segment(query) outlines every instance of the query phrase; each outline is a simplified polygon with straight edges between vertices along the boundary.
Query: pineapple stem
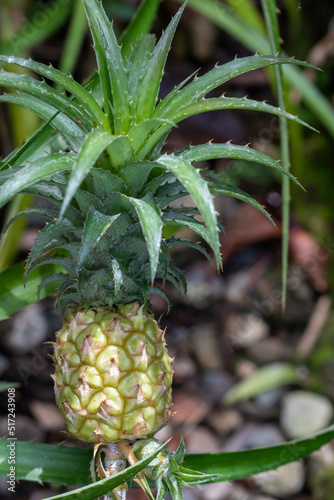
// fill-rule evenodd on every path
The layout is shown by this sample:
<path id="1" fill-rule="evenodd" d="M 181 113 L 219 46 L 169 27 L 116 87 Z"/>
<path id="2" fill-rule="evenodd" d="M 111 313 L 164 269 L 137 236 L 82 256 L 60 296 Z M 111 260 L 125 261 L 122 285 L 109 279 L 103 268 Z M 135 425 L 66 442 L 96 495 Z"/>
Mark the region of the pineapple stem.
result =
<path id="1" fill-rule="evenodd" d="M 126 442 L 120 442 L 116 444 L 117 448 L 128 461 L 131 465 L 135 465 L 138 461 L 131 446 Z M 140 487 L 146 495 L 150 500 L 154 500 L 152 493 L 148 484 L 147 480 L 144 475 L 143 472 L 139 472 L 134 480 Z"/>
<path id="2" fill-rule="evenodd" d="M 100 458 L 100 454 L 99 454 L 97 467 L 99 475 L 104 475 L 107 477 L 113 476 L 115 474 L 122 471 L 126 468 L 126 459 L 122 453 L 118 449 L 116 443 L 111 443 L 102 448 L 105 455 L 104 468 Z M 116 488 L 109 494 L 104 496 L 104 500 L 126 500 L 127 486 L 126 482 Z M 102 470 L 102 474 L 101 474 L 100 470 Z"/>

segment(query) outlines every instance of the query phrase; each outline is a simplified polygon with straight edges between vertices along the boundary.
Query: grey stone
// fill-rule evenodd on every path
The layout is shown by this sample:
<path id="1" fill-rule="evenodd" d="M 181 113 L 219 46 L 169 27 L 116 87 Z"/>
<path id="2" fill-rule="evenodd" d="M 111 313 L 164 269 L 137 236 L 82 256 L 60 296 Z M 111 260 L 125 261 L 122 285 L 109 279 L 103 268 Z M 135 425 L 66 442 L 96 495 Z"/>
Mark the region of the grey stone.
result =
<path id="1" fill-rule="evenodd" d="M 252 312 L 249 312 L 238 315 L 235 313 L 230 314 L 227 319 L 225 328 L 226 328 L 225 336 L 229 341 L 232 347 L 247 348 L 258 342 L 268 336 L 269 332 L 269 325 L 263 320 L 261 316 Z"/>
<path id="2" fill-rule="evenodd" d="M 45 341 L 48 331 L 48 324 L 44 315 L 42 306 L 39 304 L 34 304 L 24 308 L 14 317 L 11 330 L 8 333 L 6 337 L 6 343 L 10 349 L 19 354 L 29 353 L 33 348 L 41 344 Z"/>
<path id="3" fill-rule="evenodd" d="M 240 414 L 237 410 L 231 409 L 221 409 L 223 410 L 214 412 L 209 415 L 208 420 L 213 429 L 219 434 L 224 435 L 228 434 L 234 430 L 241 427 L 243 420 Z"/>
<path id="4" fill-rule="evenodd" d="M 186 443 L 187 453 L 201 453 L 204 451 L 207 453 L 214 453 L 219 451 L 219 442 L 214 434 L 210 430 L 203 426 L 199 426 L 190 433 L 186 438 Z"/>
<path id="5" fill-rule="evenodd" d="M 331 401 L 324 396 L 306 391 L 299 390 L 288 393 L 282 398 L 282 406 L 280 418 L 281 427 L 289 438 L 301 438 L 315 433 L 325 427 L 329 425 L 333 417 L 333 409 Z"/>
<path id="6" fill-rule="evenodd" d="M 252 424 L 245 424 L 242 429 L 236 432 L 225 441 L 224 451 L 229 451 L 251 449 L 272 446 L 279 444 L 285 441 L 283 436 L 279 429 L 275 425 L 271 424 L 258 425 Z"/>
<path id="7" fill-rule="evenodd" d="M 215 326 L 210 324 L 203 324 L 192 328 L 191 332 L 192 344 L 196 358 L 202 369 L 207 370 L 219 370 L 222 366 L 222 358 L 217 340 Z"/>
<path id="8" fill-rule="evenodd" d="M 196 364 L 189 356 L 180 354 L 180 356 L 176 356 L 173 365 L 174 374 L 173 375 L 173 382 L 177 384 L 182 384 L 188 379 L 194 376 L 196 372 Z"/>
<path id="9" fill-rule="evenodd" d="M 283 342 L 280 338 L 274 337 L 268 337 L 261 340 L 250 347 L 248 352 L 252 359 L 256 362 L 260 364 L 267 364 L 273 362 L 280 361 L 284 361 L 288 360 L 291 356 L 291 350 L 288 344 Z"/>
<path id="10" fill-rule="evenodd" d="M 305 477 L 304 465 L 300 462 L 292 462 L 282 466 L 277 469 L 264 472 L 256 475 L 254 479 L 257 486 L 266 494 L 281 498 L 289 497 L 300 492 L 304 485 Z"/>

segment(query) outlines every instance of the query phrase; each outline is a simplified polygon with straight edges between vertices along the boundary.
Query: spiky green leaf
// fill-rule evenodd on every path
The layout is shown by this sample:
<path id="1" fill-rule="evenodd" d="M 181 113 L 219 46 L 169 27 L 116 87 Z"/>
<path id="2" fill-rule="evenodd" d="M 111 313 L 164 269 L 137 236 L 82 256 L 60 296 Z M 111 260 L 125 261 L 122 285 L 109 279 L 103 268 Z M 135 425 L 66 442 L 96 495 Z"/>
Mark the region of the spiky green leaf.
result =
<path id="1" fill-rule="evenodd" d="M 135 208 L 139 218 L 147 246 L 150 257 L 151 277 L 151 282 L 153 283 L 155 277 L 158 264 L 162 233 L 162 223 L 160 211 L 154 199 L 148 196 L 144 198 L 140 199 L 130 197 L 128 198 Z"/>
<path id="2" fill-rule="evenodd" d="M 255 55 L 241 58 L 237 58 L 225 64 L 216 66 L 210 71 L 199 77 L 195 77 L 194 80 L 170 99 L 168 95 L 162 100 L 153 113 L 152 117 L 168 118 L 171 119 L 184 107 L 188 106 L 204 97 L 211 91 L 229 80 L 247 72 L 277 64 L 297 64 L 305 66 L 309 66 L 307 63 L 288 57 L 278 55 L 274 56 L 269 55 L 264 56 L 255 54 Z"/>
<path id="3" fill-rule="evenodd" d="M 164 32 L 156 46 L 148 64 L 145 74 L 137 87 L 137 91 L 135 96 L 136 106 L 136 117 L 137 123 L 150 116 L 156 104 L 160 87 L 163 71 L 170 46 L 176 29 L 185 6 L 185 3 L 178 11 Z"/>
<path id="4" fill-rule="evenodd" d="M 55 173 L 72 169 L 75 164 L 75 155 L 70 153 L 57 153 L 32 162 L 25 167 L 15 172 L 0 188 L 0 208 L 6 203 L 16 194 L 32 185 L 38 181 L 47 177 Z"/>
<path id="5" fill-rule="evenodd" d="M 252 206 L 258 210 L 269 219 L 271 223 L 275 226 L 275 224 L 272 218 L 263 205 L 262 205 L 256 200 L 241 189 L 226 182 L 217 175 L 212 172 L 207 172 L 204 176 L 208 179 L 210 191 L 221 194 L 233 197 L 248 204 Z"/>
<path id="6" fill-rule="evenodd" d="M 76 162 L 72 170 L 65 196 L 60 213 L 60 217 L 62 217 L 76 192 L 85 177 L 106 148 L 114 141 L 118 138 L 100 129 L 93 129 L 87 136 L 77 157 Z"/>
<path id="7" fill-rule="evenodd" d="M 120 214 L 109 216 L 95 210 L 93 206 L 88 213 L 86 221 L 84 226 L 80 249 L 79 256 L 77 263 L 77 270 L 79 269 L 85 258 L 93 247 L 98 243 L 99 239 L 103 236 L 112 223 L 117 219 Z"/>
<path id="8" fill-rule="evenodd" d="M 12 93 L 10 94 L 4 94 L 0 96 L 0 102 L 5 102 L 19 105 L 31 111 L 46 121 L 56 130 L 60 133 L 68 144 L 74 151 L 78 151 L 85 138 L 85 134 L 78 124 L 67 116 L 60 112 L 53 106 L 37 97 L 23 93 Z"/>
<path id="9" fill-rule="evenodd" d="M 13 73 L 2 70 L 0 70 L 0 84 L 5 87 L 32 95 L 48 103 L 58 110 L 62 112 L 75 121 L 76 119 L 80 120 L 83 127 L 87 130 L 94 125 L 94 122 L 90 116 L 85 112 L 84 108 L 75 103 L 73 100 L 67 98 L 66 95 L 56 90 L 48 85 L 43 81 L 39 81 L 27 75 Z"/>
<path id="10" fill-rule="evenodd" d="M 184 119 L 197 114 L 209 111 L 230 109 L 251 110 L 264 112 L 287 118 L 315 131 L 316 129 L 296 116 L 289 113 L 277 107 L 270 105 L 265 102 L 253 100 L 246 97 L 238 98 L 227 97 L 224 95 L 218 98 L 202 99 L 180 109 L 173 118 L 176 123 Z"/>
<path id="11" fill-rule="evenodd" d="M 138 39 L 131 52 L 128 63 L 128 84 L 130 103 L 131 110 L 134 111 L 136 106 L 135 105 L 135 101 L 132 100 L 134 96 L 139 82 L 145 72 L 147 68 L 148 63 L 155 46 L 155 39 L 153 34 L 148 34 Z"/>
<path id="12" fill-rule="evenodd" d="M 123 32 L 119 39 L 119 43 L 121 44 L 122 55 L 125 61 L 132 54 L 131 50 L 135 45 L 137 41 L 142 39 L 144 35 L 150 31 L 153 24 L 156 13 L 160 4 L 160 0 L 143 0 L 134 15 L 126 29 Z"/>
<path id="13" fill-rule="evenodd" d="M 209 143 L 193 146 L 177 153 L 179 155 L 187 161 L 194 162 L 204 161 L 219 158 L 229 158 L 240 159 L 263 164 L 271 167 L 281 172 L 292 180 L 303 189 L 303 188 L 297 179 L 280 164 L 280 162 L 276 161 L 267 155 L 257 151 L 247 146 L 240 146 L 229 143 L 231 142 L 220 144 L 209 142 Z"/>
<path id="14" fill-rule="evenodd" d="M 182 158 L 172 155 L 163 155 L 156 162 L 164 166 L 165 166 L 167 170 L 171 171 L 184 186 L 193 198 L 199 209 L 207 226 L 208 236 L 206 239 L 210 245 L 214 252 L 217 264 L 217 267 L 221 267 L 221 258 L 219 248 L 220 247 L 218 233 L 216 213 L 212 197 L 207 184 L 200 174 L 198 170 L 191 165 L 191 163 Z"/>
<path id="15" fill-rule="evenodd" d="M 120 130 L 114 128 L 114 133 L 118 134 L 122 131 L 127 131 L 130 118 L 129 113 L 128 91 L 126 70 L 123 61 L 120 47 L 117 42 L 115 34 L 103 8 L 101 3 L 97 0 L 83 0 L 84 5 L 94 41 L 94 47 L 99 67 L 101 81 L 103 90 L 105 110 L 109 108 L 110 103 L 113 107 L 117 118 L 116 124 L 120 122 Z"/>
<path id="16" fill-rule="evenodd" d="M 91 112 L 89 113 L 94 122 L 97 118 L 101 125 L 106 124 L 106 117 L 97 102 L 89 92 L 84 87 L 74 80 L 72 76 L 65 74 L 49 65 L 49 66 L 36 62 L 31 59 L 26 59 L 17 57 L 0 55 L 0 63 L 14 64 L 24 68 L 32 70 L 42 76 L 47 78 L 66 90 L 71 93 L 74 98 L 83 106 L 85 110 Z"/>

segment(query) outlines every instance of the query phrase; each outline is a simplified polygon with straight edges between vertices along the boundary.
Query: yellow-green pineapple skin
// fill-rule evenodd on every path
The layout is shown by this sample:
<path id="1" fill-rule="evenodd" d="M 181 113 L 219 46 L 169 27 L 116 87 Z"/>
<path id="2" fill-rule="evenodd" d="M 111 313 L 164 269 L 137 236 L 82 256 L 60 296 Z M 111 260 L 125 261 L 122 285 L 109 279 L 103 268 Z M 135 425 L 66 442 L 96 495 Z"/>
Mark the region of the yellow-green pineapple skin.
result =
<path id="1" fill-rule="evenodd" d="M 165 425 L 170 417 L 172 371 L 172 360 L 168 355 L 163 333 L 154 319 L 138 301 L 112 309 L 100 308 L 81 311 L 68 310 L 63 326 L 58 333 L 54 354 L 55 370 L 54 377 L 56 401 L 66 422 L 69 432 L 81 440 L 96 443 L 107 443 L 125 439 L 133 440 L 153 435 L 160 428 Z"/>

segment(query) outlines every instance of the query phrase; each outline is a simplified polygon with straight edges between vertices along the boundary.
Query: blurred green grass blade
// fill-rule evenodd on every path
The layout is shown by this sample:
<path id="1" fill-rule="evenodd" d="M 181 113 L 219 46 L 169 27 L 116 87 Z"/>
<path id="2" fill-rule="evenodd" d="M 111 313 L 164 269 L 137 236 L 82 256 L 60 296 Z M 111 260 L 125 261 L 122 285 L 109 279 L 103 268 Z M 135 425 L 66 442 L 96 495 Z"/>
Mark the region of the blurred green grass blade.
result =
<path id="1" fill-rule="evenodd" d="M 134 47 L 138 39 L 143 35 L 151 31 L 151 28 L 161 0 L 143 0 L 127 27 L 119 38 L 119 42 L 121 45 L 122 55 L 124 59 L 127 59 L 131 53 L 132 47 Z"/>
<path id="2" fill-rule="evenodd" d="M 74 69 L 84 40 L 87 24 L 85 12 L 81 0 L 75 0 L 71 19 L 59 65 L 59 70 L 64 73 L 67 74 L 71 73 Z M 61 86 L 55 86 L 59 90 Z"/>
<path id="3" fill-rule="evenodd" d="M 259 368 L 250 376 L 234 385 L 223 397 L 223 403 L 231 405 L 246 400 L 250 399 L 266 391 L 289 384 L 300 383 L 302 379 L 298 368 L 288 363 L 274 363 L 267 366 Z"/>
<path id="4" fill-rule="evenodd" d="M 211 0 L 190 0 L 189 5 L 209 18 L 209 19 L 242 43 L 252 51 L 267 55 L 270 51 L 270 46 L 267 38 L 256 31 L 222 3 Z M 318 90 L 314 84 L 305 78 L 302 72 L 298 67 L 286 66 L 283 69 L 283 73 L 291 86 L 297 89 L 308 107 L 334 137 L 334 111 L 323 94 Z"/>
<path id="5" fill-rule="evenodd" d="M 0 381 L 0 392 L 2 392 L 6 391 L 11 388 L 16 388 L 20 387 L 21 384 L 16 382 L 12 382 Z"/>
<path id="6" fill-rule="evenodd" d="M 186 455 L 184 462 L 184 466 L 204 472 L 213 474 L 214 473 L 222 474 L 225 481 L 228 481 L 248 477 L 261 472 L 271 470 L 290 462 L 299 460 L 329 442 L 334 438 L 334 426 L 330 426 L 322 431 L 310 437 L 295 441 L 288 442 L 277 446 L 250 450 L 225 453 Z"/>
<path id="7" fill-rule="evenodd" d="M 286 306 L 288 267 L 288 257 L 290 214 L 290 184 L 289 179 L 282 175 L 282 293 L 281 304 L 283 312 Z M 280 50 L 280 37 L 276 0 L 261 0 L 262 10 L 263 10 L 271 51 L 273 54 Z M 290 158 L 289 135 L 287 118 L 281 115 L 279 118 L 280 130 L 280 147 L 283 167 L 288 171 L 290 170 Z M 284 93 L 284 87 L 282 67 L 277 65 L 274 69 L 275 73 L 276 86 L 278 105 L 285 113 L 286 107 Z"/>
<path id="8" fill-rule="evenodd" d="M 233 0 L 226 0 L 232 10 L 238 14 L 239 18 L 246 22 L 252 28 L 259 33 L 265 36 L 265 30 L 263 20 L 259 11 L 254 1 L 252 0 L 242 0 L 242 2 Z"/>
<path id="9" fill-rule="evenodd" d="M 72 9 L 72 0 L 56 0 L 47 5 L 43 4 L 43 8 L 32 16 L 32 19 L 27 21 L 19 31 L 19 32 L 12 36 L 7 40 L 0 44 L 0 54 L 17 55 L 33 47 L 42 42 L 58 30 L 66 21 Z"/>
<path id="10" fill-rule="evenodd" d="M 272 469 L 304 457 L 334 439 L 334 426 L 330 426 L 317 434 L 300 440 L 288 442 L 273 447 L 242 451 L 211 454 L 213 453 L 194 454 L 186 455 L 183 465 L 187 468 L 210 474 L 222 474 L 225 482 L 251 476 L 258 473 Z M 89 474 L 89 464 L 93 454 L 92 450 L 56 445 L 39 444 L 31 442 L 18 442 L 16 444 L 16 478 L 38 482 L 48 482 L 57 484 L 74 485 L 89 484 L 91 480 Z M 8 472 L 8 457 L 9 451 L 7 439 L 0 439 L 0 474 L 5 476 Z M 77 498 L 84 498 L 80 494 Z"/>
<path id="11" fill-rule="evenodd" d="M 5 232 L 0 239 L 0 272 L 11 265 L 19 251 L 19 242 L 24 229 L 26 226 L 26 221 L 22 219 L 15 221 Z M 20 194 L 15 196 L 8 206 L 5 216 L 4 225 L 15 216 L 15 215 L 31 205 L 33 198 L 31 195 L 24 195 Z"/>
<path id="12" fill-rule="evenodd" d="M 57 266 L 49 265 L 39 268 L 32 272 L 27 280 L 25 287 L 24 280 L 25 262 L 21 262 L 0 273 L 0 281 L 1 285 L 0 292 L 0 321 L 7 318 L 24 307 L 31 304 L 35 303 L 39 300 L 53 294 L 56 290 L 58 284 L 54 283 L 50 284 L 45 287 L 38 298 L 37 293 L 38 286 L 42 280 L 50 275 L 58 272 L 63 269 Z"/>

